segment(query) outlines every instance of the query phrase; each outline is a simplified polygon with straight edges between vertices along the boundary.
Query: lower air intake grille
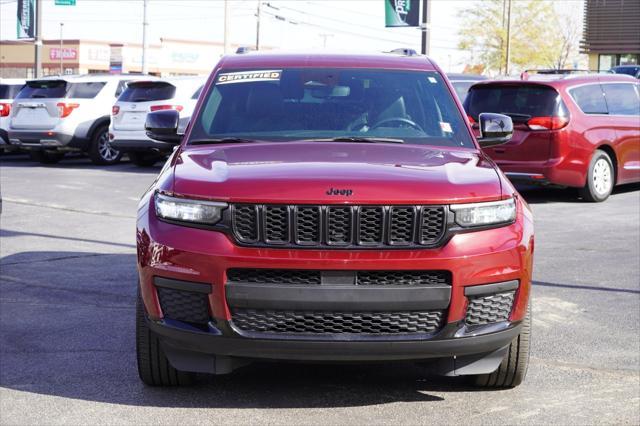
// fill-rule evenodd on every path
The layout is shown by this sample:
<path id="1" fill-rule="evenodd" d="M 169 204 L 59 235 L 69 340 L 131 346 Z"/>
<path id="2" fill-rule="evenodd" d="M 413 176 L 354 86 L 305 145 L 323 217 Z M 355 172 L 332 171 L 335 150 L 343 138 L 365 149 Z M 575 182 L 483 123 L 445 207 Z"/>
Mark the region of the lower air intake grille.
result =
<path id="1" fill-rule="evenodd" d="M 192 292 L 162 287 L 157 287 L 159 299 L 162 311 L 165 317 L 170 319 L 197 324 L 205 324 L 209 321 L 208 304 L 207 295 L 203 293 Z"/>
<path id="2" fill-rule="evenodd" d="M 322 312 L 279 310 L 263 310 L 235 309 L 232 315 L 234 325 L 243 331 L 269 333 L 292 334 L 311 334 L 318 335 L 352 333 L 357 334 L 396 334 L 419 333 L 433 333 L 437 331 L 443 326 L 445 318 L 444 311 L 428 311 L 418 312 L 414 311 L 398 312 Z"/>
<path id="3" fill-rule="evenodd" d="M 491 295 L 474 297 L 470 297 L 465 322 L 469 325 L 481 325 L 499 322 L 503 321 L 507 321 L 511 312 L 514 298 L 515 292 L 511 292 L 499 293 Z"/>

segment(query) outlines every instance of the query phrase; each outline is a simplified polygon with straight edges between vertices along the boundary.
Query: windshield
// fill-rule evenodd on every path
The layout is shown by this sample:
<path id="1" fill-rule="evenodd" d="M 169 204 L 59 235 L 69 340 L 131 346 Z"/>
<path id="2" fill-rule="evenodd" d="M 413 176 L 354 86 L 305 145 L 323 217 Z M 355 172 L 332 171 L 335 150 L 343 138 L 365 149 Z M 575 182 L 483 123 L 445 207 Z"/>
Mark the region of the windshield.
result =
<path id="1" fill-rule="evenodd" d="M 219 72 L 216 77 L 216 83 L 206 96 L 203 107 L 194 121 L 190 141 L 213 139 L 236 138 L 256 140 L 283 141 L 309 139 L 353 138 L 394 138 L 406 143 L 475 148 L 463 118 L 441 76 L 436 72 L 353 69 L 325 69 L 291 68 L 290 69 Z"/>

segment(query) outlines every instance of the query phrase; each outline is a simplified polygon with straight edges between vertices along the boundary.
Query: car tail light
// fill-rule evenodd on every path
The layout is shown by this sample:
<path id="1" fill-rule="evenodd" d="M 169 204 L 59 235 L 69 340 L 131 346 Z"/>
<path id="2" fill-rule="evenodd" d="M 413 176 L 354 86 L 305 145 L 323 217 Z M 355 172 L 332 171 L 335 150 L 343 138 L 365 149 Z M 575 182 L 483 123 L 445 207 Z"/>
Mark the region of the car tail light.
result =
<path id="1" fill-rule="evenodd" d="M 150 107 L 150 111 L 169 110 L 173 109 L 179 112 L 183 110 L 183 106 L 179 105 L 155 105 Z"/>
<path id="2" fill-rule="evenodd" d="M 11 104 L 9 103 L 0 103 L 0 117 L 6 117 L 10 115 L 11 109 Z"/>
<path id="3" fill-rule="evenodd" d="M 117 105 L 113 105 L 112 108 L 112 115 L 114 116 L 118 114 L 120 110 L 120 107 Z"/>
<path id="4" fill-rule="evenodd" d="M 70 103 L 59 102 L 57 105 L 59 112 L 59 114 L 60 118 L 64 118 L 70 115 L 72 111 L 80 106 L 78 103 Z"/>
<path id="5" fill-rule="evenodd" d="M 569 121 L 569 117 L 557 116 L 549 116 L 545 117 L 534 117 L 528 120 L 527 123 L 528 127 L 532 130 L 555 130 L 560 129 L 566 126 Z"/>

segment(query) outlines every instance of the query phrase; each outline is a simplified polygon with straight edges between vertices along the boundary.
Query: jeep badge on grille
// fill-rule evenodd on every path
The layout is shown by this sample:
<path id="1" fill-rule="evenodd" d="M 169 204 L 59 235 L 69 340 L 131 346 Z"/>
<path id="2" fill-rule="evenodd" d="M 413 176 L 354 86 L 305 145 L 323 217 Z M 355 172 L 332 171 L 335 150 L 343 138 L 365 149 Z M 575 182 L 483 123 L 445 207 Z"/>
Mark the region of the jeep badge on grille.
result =
<path id="1" fill-rule="evenodd" d="M 338 195 L 351 196 L 353 192 L 353 190 L 349 189 L 339 189 L 331 188 L 325 192 L 328 195 Z"/>

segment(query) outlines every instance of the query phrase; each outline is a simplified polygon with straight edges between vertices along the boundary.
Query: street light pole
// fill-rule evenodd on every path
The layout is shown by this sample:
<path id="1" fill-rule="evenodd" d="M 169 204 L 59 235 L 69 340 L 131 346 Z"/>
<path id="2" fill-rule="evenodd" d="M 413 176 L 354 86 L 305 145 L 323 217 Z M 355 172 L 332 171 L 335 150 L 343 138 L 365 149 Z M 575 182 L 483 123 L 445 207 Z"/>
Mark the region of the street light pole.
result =
<path id="1" fill-rule="evenodd" d="M 422 0 L 423 4 L 422 18 L 422 47 L 421 52 L 424 56 L 429 54 L 429 35 L 428 33 L 431 19 L 430 15 L 431 5 L 431 0 Z"/>
<path id="2" fill-rule="evenodd" d="M 508 0 L 507 13 L 507 23 L 506 38 L 505 71 L 505 75 L 509 75 L 510 55 L 510 41 L 511 19 L 511 0 Z"/>
<path id="3" fill-rule="evenodd" d="M 64 75 L 63 60 L 63 29 L 64 23 L 60 22 L 60 45 L 59 52 L 60 72 L 60 76 Z"/>
<path id="4" fill-rule="evenodd" d="M 228 33 L 229 29 L 229 13 L 228 0 L 224 0 L 224 52 L 223 52 L 225 55 L 229 53 L 230 47 L 230 42 Z"/>
<path id="5" fill-rule="evenodd" d="M 147 16 L 147 6 L 148 0 L 143 0 L 143 24 L 142 57 L 141 70 L 142 74 L 148 74 L 148 63 L 147 56 L 148 44 L 147 29 L 148 25 Z"/>
<path id="6" fill-rule="evenodd" d="M 260 47 L 260 29 L 261 9 L 261 5 L 262 1 L 258 0 L 257 11 L 256 15 L 257 19 L 256 26 L 256 51 L 258 51 Z"/>
<path id="7" fill-rule="evenodd" d="M 34 77 L 38 78 L 42 76 L 42 10 L 42 0 L 36 0 L 36 29 L 34 47 L 35 47 L 34 70 Z"/>

